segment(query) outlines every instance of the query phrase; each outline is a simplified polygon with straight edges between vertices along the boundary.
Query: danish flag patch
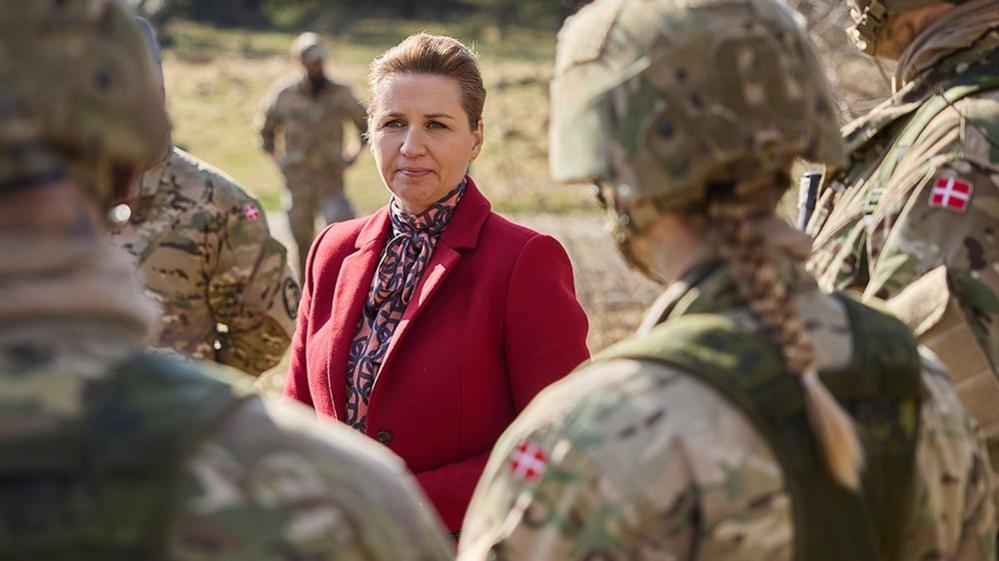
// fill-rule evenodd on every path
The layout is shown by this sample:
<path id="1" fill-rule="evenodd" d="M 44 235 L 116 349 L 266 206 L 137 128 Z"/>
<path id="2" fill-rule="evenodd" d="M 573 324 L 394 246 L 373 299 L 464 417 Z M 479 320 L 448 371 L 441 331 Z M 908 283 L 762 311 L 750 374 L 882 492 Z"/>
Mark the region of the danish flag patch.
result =
<path id="1" fill-rule="evenodd" d="M 547 467 L 549 459 L 548 451 L 541 445 L 526 441 L 517 445 L 510 458 L 509 467 L 514 477 L 517 479 L 529 482 L 537 481 L 543 474 Z"/>
<path id="2" fill-rule="evenodd" d="M 929 202 L 930 206 L 942 208 L 959 212 L 965 212 L 969 204 L 974 191 L 973 183 L 955 178 L 938 178 L 931 191 Z"/>
<path id="3" fill-rule="evenodd" d="M 259 219 L 261 215 L 260 211 L 253 203 L 249 203 L 244 206 L 243 210 L 243 214 L 244 218 L 250 221 L 255 221 Z"/>

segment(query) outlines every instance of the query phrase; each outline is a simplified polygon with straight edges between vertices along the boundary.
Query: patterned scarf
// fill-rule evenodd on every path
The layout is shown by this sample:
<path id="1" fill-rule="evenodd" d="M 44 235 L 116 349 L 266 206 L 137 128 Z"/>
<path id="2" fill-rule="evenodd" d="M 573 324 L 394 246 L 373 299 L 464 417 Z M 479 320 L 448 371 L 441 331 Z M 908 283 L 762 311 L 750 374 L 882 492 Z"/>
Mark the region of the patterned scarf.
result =
<path id="1" fill-rule="evenodd" d="M 466 181 L 459 185 L 440 200 L 418 214 L 407 214 L 399 208 L 395 200 L 390 203 L 391 238 L 387 243 L 375 272 L 373 282 L 358 324 L 356 334 L 351 343 L 347 365 L 345 423 L 362 432 L 366 431 L 366 414 L 371 393 L 380 370 L 385 353 L 414 291 L 435 249 L 440 236 L 446 227 L 465 190 Z"/>

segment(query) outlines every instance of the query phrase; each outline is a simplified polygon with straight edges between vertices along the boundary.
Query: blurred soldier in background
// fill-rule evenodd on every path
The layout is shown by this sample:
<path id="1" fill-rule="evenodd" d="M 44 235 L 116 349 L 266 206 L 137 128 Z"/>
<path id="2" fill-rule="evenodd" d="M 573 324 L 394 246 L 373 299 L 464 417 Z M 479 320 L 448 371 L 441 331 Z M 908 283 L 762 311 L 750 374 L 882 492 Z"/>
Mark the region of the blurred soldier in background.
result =
<path id="1" fill-rule="evenodd" d="M 105 217 L 112 204 L 130 195 L 138 172 L 161 148 L 168 127 L 151 58 L 128 10 L 115 0 L 67 0 L 59 2 L 0 1 L 0 475 L 0 559 L 40 559 L 443 560 L 450 557 L 439 526 L 419 504 L 426 499 L 413 487 L 399 460 L 349 430 L 319 424 L 308 410 L 255 397 L 225 381 L 237 376 L 142 351 L 141 338 L 156 321 L 126 257 L 108 242 Z"/>
<path id="2" fill-rule="evenodd" d="M 844 156 L 830 94 L 810 39 L 781 0 L 706 0 L 698 2 L 597 0 L 572 17 L 560 33 L 552 92 L 551 165 L 555 180 L 594 182 L 612 216 L 617 241 L 628 261 L 669 287 L 649 311 L 637 336 L 605 351 L 589 365 L 539 395 L 497 444 L 465 519 L 459 552 L 464 561 L 568 559 L 840 560 L 993 559 L 995 525 L 986 452 L 943 370 L 919 354 L 910 330 L 894 318 L 841 294 L 822 294 L 804 268 L 809 240 L 775 215 L 794 157 L 835 164 Z"/>
<path id="3" fill-rule="evenodd" d="M 256 201 L 225 174 L 176 147 L 167 134 L 156 157 L 142 176 L 138 196 L 130 201 L 131 218 L 113 231 L 113 241 L 132 256 L 146 283 L 147 294 L 162 307 L 161 328 L 155 346 L 174 350 L 184 355 L 229 365 L 255 376 L 276 365 L 283 356 L 293 333 L 299 290 L 288 266 L 285 248 L 270 235 L 264 211 Z M 155 58 L 162 81 L 160 52 L 153 29 L 147 21 L 138 20 Z"/>
<path id="4" fill-rule="evenodd" d="M 850 159 L 846 165 L 828 171 L 816 210 L 807 230 L 816 240 L 809 266 L 824 289 L 857 289 L 869 298 L 889 299 L 889 307 L 915 331 L 920 341 L 939 357 L 953 377 L 960 397 L 986 433 L 995 465 L 999 464 L 999 237 L 999 0 L 961 0 L 951 3 L 928 0 L 858 0 L 852 12 L 857 23 L 851 34 L 867 54 L 896 60 L 892 98 L 844 129 Z"/>
<path id="5" fill-rule="evenodd" d="M 328 78 L 324 71 L 325 50 L 319 36 L 308 31 L 300 35 L 292 44 L 291 55 L 302 67 L 302 71 L 275 84 L 265 102 L 259 126 L 263 149 L 270 154 L 283 172 L 292 199 L 288 214 L 290 228 L 298 246 L 300 263 L 299 276 L 304 270 L 307 254 L 314 237 L 316 214 L 321 211 L 327 224 L 354 218 L 354 212 L 344 192 L 343 171 L 355 161 L 364 142 L 367 125 L 365 109 L 353 94 L 349 86 Z M 357 148 L 349 155 L 344 154 L 344 123 L 353 122 L 360 136 Z M 283 138 L 283 154 L 278 154 L 275 140 L 279 132 Z"/>

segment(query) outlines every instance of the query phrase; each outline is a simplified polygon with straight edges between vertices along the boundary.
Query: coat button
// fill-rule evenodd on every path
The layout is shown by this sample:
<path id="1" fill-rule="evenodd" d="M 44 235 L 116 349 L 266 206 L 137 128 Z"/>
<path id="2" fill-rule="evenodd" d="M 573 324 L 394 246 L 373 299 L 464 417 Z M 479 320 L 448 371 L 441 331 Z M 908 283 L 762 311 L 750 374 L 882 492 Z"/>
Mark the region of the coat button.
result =
<path id="1" fill-rule="evenodd" d="M 392 438 L 392 434 L 388 431 L 383 430 L 376 433 L 375 437 L 377 441 L 383 444 L 387 444 L 391 442 Z"/>

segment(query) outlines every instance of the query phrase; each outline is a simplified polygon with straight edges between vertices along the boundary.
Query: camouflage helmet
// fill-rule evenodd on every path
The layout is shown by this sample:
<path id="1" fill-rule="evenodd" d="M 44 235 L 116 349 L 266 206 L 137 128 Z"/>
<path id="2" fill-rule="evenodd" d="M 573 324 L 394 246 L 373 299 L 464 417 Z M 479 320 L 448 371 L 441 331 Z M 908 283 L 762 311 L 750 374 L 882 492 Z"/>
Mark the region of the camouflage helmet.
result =
<path id="1" fill-rule="evenodd" d="M 944 3 L 944 0 L 849 0 L 847 1 L 861 11 L 859 22 L 849 28 L 849 35 L 858 48 L 865 53 L 873 56 L 875 54 L 876 44 L 881 31 L 888 18 L 902 12 L 935 4 Z M 949 3 L 960 4 L 967 0 L 945 0 Z"/>
<path id="2" fill-rule="evenodd" d="M 601 186 L 601 198 L 612 213 L 616 240 L 621 243 L 653 221 L 658 213 L 697 203 L 706 197 L 708 183 L 733 182 L 765 172 L 786 170 L 792 158 L 799 156 L 815 162 L 839 163 L 844 155 L 829 87 L 810 39 L 790 9 L 779 0 L 596 0 L 570 19 L 559 33 L 552 98 L 550 167 L 554 179 L 563 182 L 592 182 Z"/>
<path id="3" fill-rule="evenodd" d="M 159 147 L 169 128 L 151 56 L 129 9 L 118 0 L 46 0 L 42 1 L 0 0 L 0 149 L 0 183 L 9 189 L 67 175 L 83 184 L 105 208 Z"/>

